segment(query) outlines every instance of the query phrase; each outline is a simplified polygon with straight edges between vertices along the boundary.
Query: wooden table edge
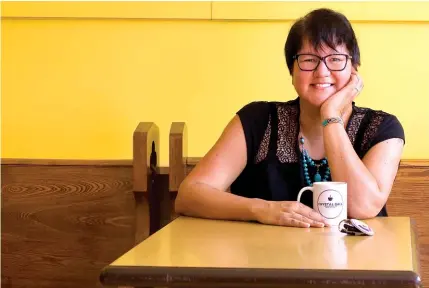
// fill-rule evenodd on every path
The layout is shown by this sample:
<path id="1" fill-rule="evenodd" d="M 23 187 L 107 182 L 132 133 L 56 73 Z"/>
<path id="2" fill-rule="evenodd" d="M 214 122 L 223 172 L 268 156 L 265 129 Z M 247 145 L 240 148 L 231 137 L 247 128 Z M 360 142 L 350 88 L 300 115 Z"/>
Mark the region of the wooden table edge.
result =
<path id="1" fill-rule="evenodd" d="M 418 235 L 417 230 L 417 225 L 415 219 L 411 218 L 410 219 L 410 230 L 411 240 L 412 258 L 414 270 L 416 274 L 421 275 L 420 252 L 420 248 Z"/>
<path id="2" fill-rule="evenodd" d="M 401 287 L 422 287 L 421 280 L 418 274 L 413 271 L 384 271 L 362 270 L 335 270 L 313 269 L 309 270 L 301 269 L 280 269 L 258 268 L 222 268 L 200 267 L 162 267 L 158 266 L 154 267 L 144 266 L 107 266 L 102 271 L 100 275 L 100 281 L 103 285 L 110 286 L 145 286 L 189 287 L 196 286 L 201 287 L 210 286 L 225 287 L 236 286 L 241 283 L 247 287 L 259 287 L 263 286 L 276 287 L 280 287 L 286 284 L 305 285 L 331 285 L 336 286 L 340 285 L 353 286 Z"/>

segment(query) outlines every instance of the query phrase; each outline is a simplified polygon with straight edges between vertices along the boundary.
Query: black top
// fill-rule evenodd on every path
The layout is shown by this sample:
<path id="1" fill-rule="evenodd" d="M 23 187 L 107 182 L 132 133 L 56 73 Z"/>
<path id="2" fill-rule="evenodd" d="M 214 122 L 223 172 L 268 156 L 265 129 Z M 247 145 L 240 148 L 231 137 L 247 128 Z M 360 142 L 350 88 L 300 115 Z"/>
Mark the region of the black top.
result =
<path id="1" fill-rule="evenodd" d="M 296 201 L 299 190 L 306 186 L 302 164 L 302 156 L 299 146 L 298 138 L 300 125 L 299 124 L 299 98 L 286 102 L 251 102 L 237 112 L 242 124 L 245 136 L 247 151 L 247 166 L 231 186 L 231 193 L 250 198 L 257 198 L 276 201 Z M 346 128 L 347 133 L 357 155 L 362 159 L 371 147 L 382 141 L 392 138 L 398 138 L 405 139 L 403 127 L 395 116 L 382 111 L 377 111 L 367 108 L 358 107 L 353 103 L 352 113 Z M 301 202 L 312 208 L 312 193 L 303 193 Z M 385 205 L 377 216 L 388 216 Z M 329 176 L 328 181 L 332 181 Z"/>

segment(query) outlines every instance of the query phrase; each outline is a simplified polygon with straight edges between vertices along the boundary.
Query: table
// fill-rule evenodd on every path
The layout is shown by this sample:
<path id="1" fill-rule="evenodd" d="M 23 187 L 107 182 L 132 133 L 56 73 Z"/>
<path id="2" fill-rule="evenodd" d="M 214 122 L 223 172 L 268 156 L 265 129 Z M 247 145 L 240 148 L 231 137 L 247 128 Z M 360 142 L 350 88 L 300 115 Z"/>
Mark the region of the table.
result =
<path id="1" fill-rule="evenodd" d="M 145 240 L 103 269 L 100 276 L 101 283 L 106 286 L 163 287 L 349 287 L 421 287 L 418 258 L 413 221 L 406 217 L 379 217 L 365 221 L 375 232 L 375 236 L 350 236 L 338 231 L 338 227 L 312 228 L 300 228 L 273 226 L 249 222 L 213 220 L 185 217 L 181 216 Z"/>

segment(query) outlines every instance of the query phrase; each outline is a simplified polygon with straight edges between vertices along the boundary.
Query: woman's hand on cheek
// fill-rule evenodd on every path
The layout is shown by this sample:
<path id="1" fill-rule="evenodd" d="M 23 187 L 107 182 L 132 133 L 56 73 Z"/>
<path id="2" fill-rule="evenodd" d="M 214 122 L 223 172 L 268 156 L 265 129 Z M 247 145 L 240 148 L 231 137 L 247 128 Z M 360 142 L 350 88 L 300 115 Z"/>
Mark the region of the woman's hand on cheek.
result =
<path id="1" fill-rule="evenodd" d="M 349 83 L 327 99 L 321 106 L 320 111 L 323 120 L 324 119 L 335 117 L 342 117 L 345 112 L 347 108 L 354 100 L 360 92 L 363 87 L 363 82 L 356 70 L 353 67 Z"/>

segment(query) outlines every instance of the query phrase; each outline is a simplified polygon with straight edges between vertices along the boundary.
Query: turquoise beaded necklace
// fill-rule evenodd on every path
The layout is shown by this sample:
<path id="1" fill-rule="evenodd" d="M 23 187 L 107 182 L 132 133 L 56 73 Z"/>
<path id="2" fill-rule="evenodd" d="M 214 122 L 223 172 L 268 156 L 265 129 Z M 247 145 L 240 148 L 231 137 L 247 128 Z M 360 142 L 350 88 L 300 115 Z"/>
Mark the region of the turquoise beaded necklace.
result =
<path id="1" fill-rule="evenodd" d="M 328 163 L 328 161 L 326 157 L 323 158 L 320 164 L 316 164 L 313 159 L 309 156 L 308 152 L 304 147 L 304 143 L 305 141 L 303 137 L 301 136 L 299 140 L 302 148 L 302 162 L 304 173 L 304 175 L 307 185 L 312 187 L 314 182 L 319 182 L 323 181 L 324 182 L 328 181 L 330 174 L 330 169 Z M 314 176 L 313 182 L 311 178 L 310 177 L 309 171 L 308 168 L 310 167 L 316 167 L 316 172 Z M 320 173 L 320 168 L 321 168 L 326 165 L 326 170 L 324 176 L 322 177 Z"/>

